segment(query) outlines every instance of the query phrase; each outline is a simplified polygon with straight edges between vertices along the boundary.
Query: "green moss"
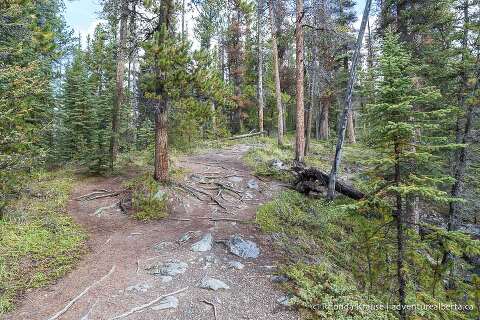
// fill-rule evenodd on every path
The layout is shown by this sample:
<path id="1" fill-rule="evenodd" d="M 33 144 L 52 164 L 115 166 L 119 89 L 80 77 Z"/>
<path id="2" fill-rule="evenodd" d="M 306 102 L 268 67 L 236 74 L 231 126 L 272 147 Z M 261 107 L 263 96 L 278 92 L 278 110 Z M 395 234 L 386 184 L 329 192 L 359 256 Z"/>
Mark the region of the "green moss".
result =
<path id="1" fill-rule="evenodd" d="M 127 182 L 125 186 L 132 194 L 132 206 L 135 212 L 134 214 L 134 218 L 142 221 L 157 220 L 162 219 L 168 216 L 167 203 L 168 193 L 162 190 L 161 185 L 154 180 L 151 174 L 143 174 Z"/>
<path id="2" fill-rule="evenodd" d="M 26 289 L 40 287 L 50 283 L 66 274 L 74 265 L 85 251 L 85 245 L 86 235 L 65 211 L 67 201 L 69 197 L 74 180 L 71 173 L 63 171 L 53 173 L 41 172 L 34 175 L 31 180 L 36 182 L 28 186 L 28 190 L 16 201 L 8 205 L 4 219 L 0 221 L 0 285 L 0 314 L 13 310 L 15 298 Z"/>

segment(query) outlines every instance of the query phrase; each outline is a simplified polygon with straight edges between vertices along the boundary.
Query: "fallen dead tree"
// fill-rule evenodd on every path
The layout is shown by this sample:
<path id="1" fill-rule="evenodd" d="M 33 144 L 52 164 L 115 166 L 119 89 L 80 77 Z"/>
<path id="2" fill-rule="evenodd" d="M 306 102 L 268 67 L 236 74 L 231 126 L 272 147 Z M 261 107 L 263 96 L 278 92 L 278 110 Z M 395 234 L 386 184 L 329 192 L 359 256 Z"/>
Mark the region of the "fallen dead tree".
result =
<path id="1" fill-rule="evenodd" d="M 320 169 L 312 167 L 305 167 L 298 165 L 294 165 L 292 169 L 296 176 L 296 180 L 294 181 L 294 185 L 295 189 L 299 192 L 307 195 L 311 192 L 322 193 L 325 191 L 325 187 L 328 187 L 329 179 L 329 175 L 321 171 Z M 356 200 L 360 200 L 366 196 L 364 193 L 353 187 L 341 181 L 337 181 L 335 186 L 335 190 L 340 193 L 348 197 Z"/>
<path id="2" fill-rule="evenodd" d="M 227 140 L 233 140 L 240 139 L 248 137 L 256 136 L 261 135 L 266 133 L 266 131 L 261 131 L 263 132 L 257 132 L 245 134 L 234 136 L 227 138 Z"/>

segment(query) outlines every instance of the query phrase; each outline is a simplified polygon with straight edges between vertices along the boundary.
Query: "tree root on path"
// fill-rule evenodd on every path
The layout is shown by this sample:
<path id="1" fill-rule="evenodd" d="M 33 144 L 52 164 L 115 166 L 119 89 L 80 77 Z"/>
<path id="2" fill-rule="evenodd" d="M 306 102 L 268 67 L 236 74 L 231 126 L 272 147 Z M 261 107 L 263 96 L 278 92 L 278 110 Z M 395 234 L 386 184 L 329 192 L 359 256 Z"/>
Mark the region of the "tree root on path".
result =
<path id="1" fill-rule="evenodd" d="M 49 320 L 53 320 L 57 319 L 63 314 L 77 301 L 83 296 L 93 287 L 100 283 L 107 278 L 115 271 L 116 267 L 115 264 L 110 271 L 104 276 L 99 280 L 94 282 L 93 284 L 88 287 L 77 296 L 73 299 L 61 310 L 54 315 L 47 319 Z"/>
<path id="2" fill-rule="evenodd" d="M 124 191 L 123 190 L 119 191 L 114 191 L 104 189 L 98 190 L 97 190 L 81 196 L 75 198 L 75 200 L 80 201 L 89 201 L 102 198 L 109 197 L 114 197 L 120 195 L 120 193 Z"/>
<path id="3" fill-rule="evenodd" d="M 201 300 L 201 302 L 205 303 L 212 306 L 213 307 L 214 315 L 214 319 L 217 320 L 217 314 L 216 305 L 213 303 L 206 300 Z"/>
<path id="4" fill-rule="evenodd" d="M 131 310 L 123 314 L 114 317 L 109 319 L 110 320 L 115 320 L 127 317 L 133 314 L 151 306 L 162 299 L 182 292 L 187 290 L 189 288 L 187 287 L 184 288 L 171 293 L 160 296 L 153 300 L 148 303 L 132 308 Z"/>

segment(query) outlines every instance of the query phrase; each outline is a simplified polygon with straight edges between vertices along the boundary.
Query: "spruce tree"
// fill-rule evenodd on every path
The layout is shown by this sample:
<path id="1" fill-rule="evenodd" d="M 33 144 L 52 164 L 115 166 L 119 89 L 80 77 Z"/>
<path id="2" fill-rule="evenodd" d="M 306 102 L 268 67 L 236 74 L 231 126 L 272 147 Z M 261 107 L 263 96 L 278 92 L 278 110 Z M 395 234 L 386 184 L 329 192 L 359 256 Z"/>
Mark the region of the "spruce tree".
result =
<path id="1" fill-rule="evenodd" d="M 409 55 L 404 47 L 400 44 L 398 35 L 387 33 L 384 40 L 378 70 L 378 77 L 376 81 L 375 104 L 367 105 L 367 116 L 370 127 L 368 142 L 378 153 L 376 159 L 372 160 L 373 169 L 370 173 L 370 181 L 372 189 L 383 190 L 375 196 L 385 204 L 396 222 L 397 236 L 397 266 L 398 296 L 400 305 L 406 306 L 408 277 L 406 262 L 405 202 L 408 197 L 413 196 L 446 204 L 450 199 L 446 193 L 439 188 L 449 179 L 438 170 L 443 164 L 442 159 L 434 154 L 440 146 L 436 143 L 441 140 L 438 134 L 440 122 L 436 121 L 447 115 L 451 110 L 439 107 L 441 96 L 437 89 L 419 84 Z M 412 141 L 420 128 L 422 131 L 421 140 L 416 141 L 414 152 L 412 150 Z M 406 319 L 406 312 L 403 308 L 400 312 L 400 319 Z M 442 148 L 449 147 L 443 144 Z"/>

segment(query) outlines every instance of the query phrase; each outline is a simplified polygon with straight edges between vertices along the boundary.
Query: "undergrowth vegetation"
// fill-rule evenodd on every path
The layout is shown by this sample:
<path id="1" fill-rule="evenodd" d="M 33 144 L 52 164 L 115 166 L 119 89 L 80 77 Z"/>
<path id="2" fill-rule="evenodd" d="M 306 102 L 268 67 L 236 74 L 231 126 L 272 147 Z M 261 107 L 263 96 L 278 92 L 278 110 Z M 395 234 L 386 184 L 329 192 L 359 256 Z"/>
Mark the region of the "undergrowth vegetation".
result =
<path id="1" fill-rule="evenodd" d="M 131 192 L 132 198 L 132 208 L 134 211 L 134 218 L 142 221 L 157 220 L 165 218 L 168 214 L 167 205 L 167 199 L 168 195 L 166 191 L 164 191 L 160 184 L 152 178 L 154 177 L 149 174 L 142 174 L 128 181 L 123 186 Z"/>
<path id="2" fill-rule="evenodd" d="M 396 282 L 396 240 L 392 225 L 393 219 L 376 213 L 363 210 L 354 202 L 341 197 L 331 203 L 325 201 L 308 198 L 294 191 L 286 191 L 270 202 L 263 205 L 258 210 L 256 220 L 263 230 L 273 235 L 279 248 L 287 254 L 289 261 L 282 271 L 291 279 L 284 287 L 294 296 L 290 303 L 300 307 L 308 319 L 388 319 L 396 317 L 396 310 L 372 310 L 370 306 L 394 304 L 392 300 L 398 289 Z M 421 306 L 415 311 L 409 311 L 413 319 L 472 319 L 478 316 L 479 278 L 474 274 L 468 272 L 470 267 L 465 260 L 458 261 L 457 270 L 463 270 L 458 274 L 450 274 L 449 269 L 441 266 L 441 261 L 447 250 L 458 256 L 474 256 L 480 254 L 478 241 L 471 240 L 469 236 L 458 232 L 450 233 L 429 225 L 429 231 L 421 236 L 413 232 L 409 233 L 406 255 L 407 266 L 405 271 L 409 276 L 407 295 L 407 304 Z M 428 310 L 420 307 L 437 304 L 472 306 L 475 310 L 466 312 L 455 310 Z M 449 290 L 445 289 L 445 281 L 450 276 L 455 278 L 456 287 Z"/>
<path id="3" fill-rule="evenodd" d="M 17 296 L 27 289 L 41 287 L 61 277 L 72 268 L 85 250 L 86 235 L 76 223 L 66 213 L 66 205 L 74 180 L 72 173 L 65 171 L 49 172 L 40 172 L 33 174 L 31 182 L 18 199 L 10 202 L 4 209 L 4 215 L 0 222 L 0 315 L 12 309 Z"/>

